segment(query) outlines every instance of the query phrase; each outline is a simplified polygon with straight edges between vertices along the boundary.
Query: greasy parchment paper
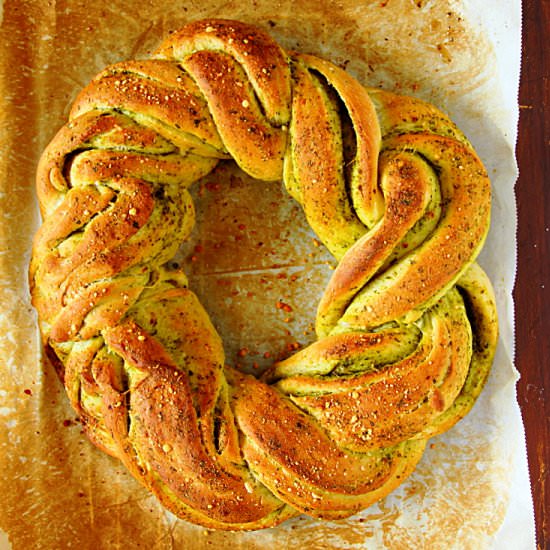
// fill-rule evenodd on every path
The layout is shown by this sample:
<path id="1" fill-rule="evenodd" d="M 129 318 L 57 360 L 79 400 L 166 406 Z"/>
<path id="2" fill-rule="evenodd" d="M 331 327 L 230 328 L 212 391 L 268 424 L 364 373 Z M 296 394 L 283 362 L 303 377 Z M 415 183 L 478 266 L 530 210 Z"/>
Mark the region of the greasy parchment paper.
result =
<path id="1" fill-rule="evenodd" d="M 516 264 L 514 184 L 517 174 L 514 156 L 520 52 L 520 0 L 408 0 L 317 2 L 283 0 L 231 1 L 83 1 L 8 0 L 0 4 L 0 447 L 0 548 L 106 548 L 191 549 L 214 548 L 500 548 L 534 548 L 534 530 L 522 424 L 515 393 L 512 287 Z M 173 518 L 118 463 L 87 442 L 52 369 L 42 361 L 26 277 L 32 237 L 40 223 L 34 190 L 34 174 L 40 152 L 66 119 L 70 102 L 89 79 L 109 63 L 148 55 L 168 32 L 195 18 L 211 16 L 237 18 L 265 27 L 285 47 L 320 55 L 340 64 L 365 83 L 423 97 L 449 113 L 470 138 L 488 168 L 494 187 L 493 225 L 480 260 L 495 284 L 502 331 L 495 364 L 486 388 L 471 414 L 446 434 L 433 440 L 415 473 L 390 497 L 348 520 L 322 523 L 302 516 L 271 530 L 253 533 L 212 532 Z M 335 262 L 313 236 L 298 206 L 275 184 L 253 181 L 228 163 L 194 186 L 198 224 L 179 256 L 195 289 L 225 341 L 228 363 L 258 372 L 274 359 L 312 341 L 316 304 Z"/>

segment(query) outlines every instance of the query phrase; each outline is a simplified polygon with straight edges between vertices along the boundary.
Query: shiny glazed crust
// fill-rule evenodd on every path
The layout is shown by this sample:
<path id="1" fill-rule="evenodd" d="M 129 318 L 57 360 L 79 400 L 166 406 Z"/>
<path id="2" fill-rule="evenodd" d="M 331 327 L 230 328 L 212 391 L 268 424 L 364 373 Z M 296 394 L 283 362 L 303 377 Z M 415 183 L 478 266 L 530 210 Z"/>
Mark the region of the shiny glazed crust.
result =
<path id="1" fill-rule="evenodd" d="M 491 284 L 475 261 L 487 234 L 490 214 L 490 183 L 480 160 L 460 130 L 436 108 L 416 99 L 364 87 L 337 66 L 312 56 L 285 52 L 264 31 L 236 21 L 197 21 L 170 36 L 150 60 L 123 62 L 104 69 L 79 95 L 65 124 L 44 152 L 37 170 L 37 192 L 44 221 L 35 238 L 29 280 L 46 353 L 55 366 L 92 442 L 121 461 L 168 509 L 185 520 L 216 529 L 247 530 L 273 526 L 301 512 L 326 520 L 348 517 L 387 495 L 413 471 L 429 438 L 448 429 L 468 412 L 481 391 L 492 363 L 497 337 L 497 320 Z M 206 312 L 188 286 L 184 273 L 166 266 L 194 224 L 194 210 L 187 188 L 223 159 L 231 159 L 252 176 L 272 181 L 283 179 L 289 193 L 300 203 L 313 230 L 339 262 L 317 311 L 317 342 L 271 367 L 261 380 L 225 367 L 223 345 Z"/>

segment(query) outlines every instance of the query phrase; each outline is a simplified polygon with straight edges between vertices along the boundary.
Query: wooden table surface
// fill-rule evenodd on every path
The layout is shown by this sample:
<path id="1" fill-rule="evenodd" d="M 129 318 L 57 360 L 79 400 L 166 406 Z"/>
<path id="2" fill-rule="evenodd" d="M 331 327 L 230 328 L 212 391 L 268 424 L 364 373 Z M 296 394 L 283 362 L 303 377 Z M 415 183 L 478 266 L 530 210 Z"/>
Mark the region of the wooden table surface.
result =
<path id="1" fill-rule="evenodd" d="M 517 152 L 520 174 L 516 189 L 518 206 L 518 269 L 514 295 L 516 307 L 516 365 L 521 375 L 518 387 L 518 400 L 522 411 L 526 432 L 529 464 L 536 522 L 538 549 L 550 549 L 550 404 L 550 234 L 550 117 L 548 113 L 550 106 L 550 0 L 523 0 L 523 58 L 519 100 L 520 116 Z"/>

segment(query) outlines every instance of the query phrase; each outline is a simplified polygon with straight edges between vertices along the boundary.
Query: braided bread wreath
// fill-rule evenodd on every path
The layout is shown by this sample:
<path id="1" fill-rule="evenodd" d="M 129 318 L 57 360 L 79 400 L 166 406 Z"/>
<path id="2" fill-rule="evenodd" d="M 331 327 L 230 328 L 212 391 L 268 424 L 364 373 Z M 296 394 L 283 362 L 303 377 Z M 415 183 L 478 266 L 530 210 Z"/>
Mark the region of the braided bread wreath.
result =
<path id="1" fill-rule="evenodd" d="M 149 60 L 122 62 L 106 68 L 80 93 L 64 126 L 45 150 L 38 167 L 37 190 L 44 221 L 35 238 L 29 278 L 46 354 L 58 370 L 72 404 L 92 442 L 121 461 L 170 511 L 190 522 L 217 529 L 250 530 L 273 526 L 302 512 L 323 519 L 344 518 L 364 509 L 396 488 L 414 470 L 429 438 L 448 429 L 468 412 L 482 388 L 492 362 L 498 335 L 492 285 L 475 261 L 487 233 L 490 214 L 490 184 L 484 168 L 467 139 L 442 112 L 419 100 L 365 87 L 335 65 L 313 56 L 286 52 L 262 30 L 237 21 L 205 20 L 192 23 L 170 36 Z M 193 227 L 194 211 L 187 187 L 229 157 L 255 179 L 281 181 L 303 208 L 307 221 L 339 263 L 317 308 L 317 341 L 271 367 L 260 380 L 225 366 L 222 342 L 182 271 L 166 266 Z"/>

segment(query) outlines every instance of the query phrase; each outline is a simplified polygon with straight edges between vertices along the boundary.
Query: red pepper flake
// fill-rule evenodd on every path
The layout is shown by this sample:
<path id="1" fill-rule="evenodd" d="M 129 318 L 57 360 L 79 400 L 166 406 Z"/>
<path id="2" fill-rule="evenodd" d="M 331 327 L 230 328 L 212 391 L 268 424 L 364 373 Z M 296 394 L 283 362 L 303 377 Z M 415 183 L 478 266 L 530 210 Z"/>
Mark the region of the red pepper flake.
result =
<path id="1" fill-rule="evenodd" d="M 271 352 L 267 351 L 265 352 L 264 352 L 263 356 L 266 360 L 267 359 L 271 357 Z"/>
<path id="2" fill-rule="evenodd" d="M 293 310 L 291 306 L 281 301 L 278 301 L 276 305 L 277 309 L 280 309 L 288 313 L 292 312 Z"/>
<path id="3" fill-rule="evenodd" d="M 204 249 L 202 245 L 198 244 L 194 247 L 194 251 L 195 253 L 199 253 L 203 252 Z"/>
<path id="4" fill-rule="evenodd" d="M 241 224 L 238 225 L 238 229 L 241 230 L 241 231 L 246 229 L 246 225 L 241 223 Z"/>
<path id="5" fill-rule="evenodd" d="M 247 354 L 248 356 L 249 351 L 247 348 L 242 348 L 238 350 L 237 355 L 240 357 L 245 357 Z"/>
<path id="6" fill-rule="evenodd" d="M 219 191 L 221 189 L 221 185 L 219 183 L 215 182 L 207 182 L 205 185 L 205 187 L 208 191 L 215 192 Z"/>
<path id="7" fill-rule="evenodd" d="M 71 420 L 67 419 L 63 421 L 63 425 L 64 427 L 68 427 L 73 425 L 73 422 Z"/>
<path id="8" fill-rule="evenodd" d="M 292 352 L 297 350 L 300 348 L 300 344 L 298 342 L 294 341 L 295 342 L 290 342 L 286 344 L 285 348 L 286 352 Z"/>
<path id="9" fill-rule="evenodd" d="M 24 393 L 27 395 L 31 396 L 32 394 L 32 390 L 30 389 L 26 389 L 25 388 Z"/>

